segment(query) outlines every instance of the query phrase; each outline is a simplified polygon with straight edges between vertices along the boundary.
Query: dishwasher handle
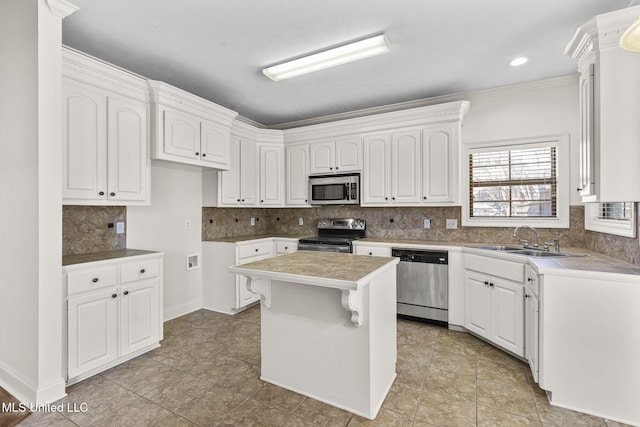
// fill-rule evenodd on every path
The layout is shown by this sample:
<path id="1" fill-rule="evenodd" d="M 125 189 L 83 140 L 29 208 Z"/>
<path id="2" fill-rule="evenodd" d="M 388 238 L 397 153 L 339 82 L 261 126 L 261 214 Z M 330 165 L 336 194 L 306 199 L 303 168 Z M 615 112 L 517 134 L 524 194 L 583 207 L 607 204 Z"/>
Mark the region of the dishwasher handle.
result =
<path id="1" fill-rule="evenodd" d="M 417 250 L 396 248 L 392 248 L 392 257 L 399 257 L 401 262 L 412 262 L 434 264 L 448 265 L 448 251 Z"/>

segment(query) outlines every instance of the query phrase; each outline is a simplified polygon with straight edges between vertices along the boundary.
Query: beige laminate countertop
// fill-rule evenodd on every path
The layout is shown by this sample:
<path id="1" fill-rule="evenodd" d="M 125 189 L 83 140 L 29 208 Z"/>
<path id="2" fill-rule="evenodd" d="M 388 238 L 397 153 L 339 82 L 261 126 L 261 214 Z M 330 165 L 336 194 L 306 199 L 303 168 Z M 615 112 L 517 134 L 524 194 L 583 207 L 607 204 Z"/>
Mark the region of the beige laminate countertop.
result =
<path id="1" fill-rule="evenodd" d="M 119 250 L 113 250 L 70 255 L 63 256 L 62 263 L 63 266 L 100 261 L 135 256 L 159 253 L 160 252 L 132 249 L 121 249 Z"/>
<path id="2" fill-rule="evenodd" d="M 397 262 L 397 258 L 369 256 L 363 256 L 350 254 L 308 251 L 299 251 L 292 253 L 245 264 L 238 265 L 233 267 L 236 273 L 240 270 L 247 270 L 275 273 L 291 278 L 295 276 L 300 276 L 344 282 L 359 282 L 380 268 L 392 262 Z"/>
<path id="3" fill-rule="evenodd" d="M 226 237 L 224 238 L 208 239 L 204 241 L 216 242 L 235 243 L 253 240 L 265 239 L 270 238 L 293 239 L 298 239 L 311 236 L 306 234 L 302 235 L 294 235 L 272 234 L 262 234 L 258 235 L 249 235 Z"/>

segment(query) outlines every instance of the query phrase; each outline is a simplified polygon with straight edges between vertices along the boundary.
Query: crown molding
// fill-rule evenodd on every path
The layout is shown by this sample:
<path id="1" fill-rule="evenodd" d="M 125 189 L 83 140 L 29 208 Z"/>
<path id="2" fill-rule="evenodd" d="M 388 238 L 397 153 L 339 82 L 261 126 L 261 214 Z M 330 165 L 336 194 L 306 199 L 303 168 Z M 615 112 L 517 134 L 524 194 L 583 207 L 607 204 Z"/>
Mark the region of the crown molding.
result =
<path id="1" fill-rule="evenodd" d="M 617 10 L 596 16 L 586 22 L 577 28 L 573 36 L 565 49 L 564 53 L 580 62 L 590 50 L 600 50 L 612 48 L 619 48 L 619 40 L 622 34 L 640 15 L 640 6 L 632 6 L 626 8 Z M 636 3 L 635 1 L 630 1 L 630 5 Z"/>
<path id="2" fill-rule="evenodd" d="M 80 8 L 70 3 L 65 0 L 45 0 L 47 6 L 52 14 L 62 19 L 66 17 L 80 9 Z"/>

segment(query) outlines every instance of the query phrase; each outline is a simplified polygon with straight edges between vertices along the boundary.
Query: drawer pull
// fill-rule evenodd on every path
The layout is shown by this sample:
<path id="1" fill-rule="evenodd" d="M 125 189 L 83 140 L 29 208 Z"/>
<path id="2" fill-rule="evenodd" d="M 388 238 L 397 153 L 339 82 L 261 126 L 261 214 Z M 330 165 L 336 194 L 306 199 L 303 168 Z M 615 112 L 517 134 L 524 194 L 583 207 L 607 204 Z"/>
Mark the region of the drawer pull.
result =
<path id="1" fill-rule="evenodd" d="M 255 252 L 258 252 L 260 250 L 257 248 L 256 247 Z"/>
<path id="2" fill-rule="evenodd" d="M 140 270 L 140 273 L 143 274 L 147 271 L 143 268 L 143 269 Z"/>
<path id="3" fill-rule="evenodd" d="M 288 250 L 288 246 L 285 246 L 284 249 L 287 250 Z"/>
<path id="4" fill-rule="evenodd" d="M 92 281 L 93 283 L 97 283 L 99 280 L 99 278 L 95 277 L 97 278 L 93 278 Z"/>
<path id="5" fill-rule="evenodd" d="M 113 299 L 117 298 L 117 294 L 115 293 L 111 295 L 113 296 L 112 297 Z"/>
<path id="6" fill-rule="evenodd" d="M 129 291 L 124 291 L 124 294 L 125 296 L 129 294 Z"/>

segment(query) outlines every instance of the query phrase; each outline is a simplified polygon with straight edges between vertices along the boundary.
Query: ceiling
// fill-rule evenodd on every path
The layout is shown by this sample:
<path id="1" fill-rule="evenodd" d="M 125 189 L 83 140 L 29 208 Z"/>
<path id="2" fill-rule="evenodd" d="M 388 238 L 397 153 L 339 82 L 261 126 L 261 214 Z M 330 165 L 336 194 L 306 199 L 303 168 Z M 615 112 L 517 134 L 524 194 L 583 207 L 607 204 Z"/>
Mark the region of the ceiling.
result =
<path id="1" fill-rule="evenodd" d="M 635 5 L 640 0 L 544 0 L 530 1 L 496 0 L 182 0 L 69 0 L 81 9 L 63 20 L 63 43 L 69 46 L 149 78 L 163 81 L 238 112 L 242 116 L 268 127 L 287 127 L 287 123 L 345 112 L 437 96 L 541 79 L 575 73 L 576 63 L 562 53 L 577 26 L 598 14 Z M 284 81 L 273 82 L 262 74 L 262 68 L 315 51 L 384 32 L 388 35 L 391 53 Z M 526 65 L 515 68 L 506 65 L 510 59 L 522 55 L 532 58 Z"/>

